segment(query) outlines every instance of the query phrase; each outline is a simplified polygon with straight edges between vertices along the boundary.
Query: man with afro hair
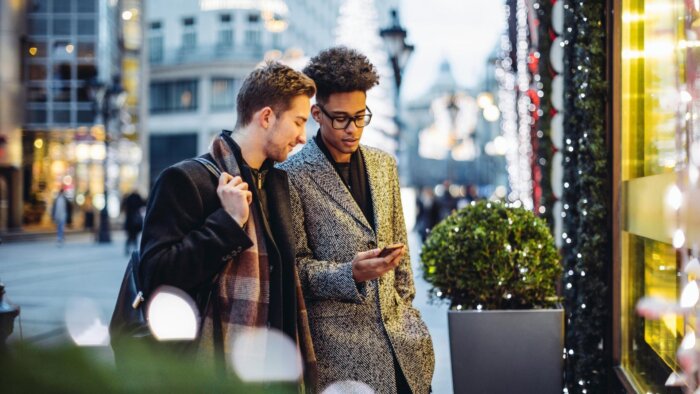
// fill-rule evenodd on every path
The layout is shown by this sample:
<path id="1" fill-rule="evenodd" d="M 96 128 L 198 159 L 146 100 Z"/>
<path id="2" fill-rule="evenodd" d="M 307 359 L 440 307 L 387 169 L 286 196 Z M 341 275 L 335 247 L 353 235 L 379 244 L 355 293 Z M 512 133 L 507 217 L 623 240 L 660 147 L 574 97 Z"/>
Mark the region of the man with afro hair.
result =
<path id="1" fill-rule="evenodd" d="M 290 193 L 296 235 L 297 265 L 308 309 L 310 325 L 318 366 L 319 389 L 323 389 L 334 382 L 351 380 L 365 383 L 378 393 L 429 393 L 434 367 L 434 356 L 431 338 L 419 312 L 412 306 L 415 290 L 408 251 L 396 161 L 390 154 L 359 144 L 363 129 L 373 118 L 366 101 L 366 92 L 380 82 L 376 69 L 365 56 L 353 49 L 335 47 L 323 51 L 313 58 L 303 71 L 317 86 L 316 102 L 311 109 L 311 115 L 320 126 L 318 133 L 302 150 L 279 167 L 287 171 L 292 187 Z M 402 244 L 388 253 L 382 253 L 382 247 L 393 244 Z"/>

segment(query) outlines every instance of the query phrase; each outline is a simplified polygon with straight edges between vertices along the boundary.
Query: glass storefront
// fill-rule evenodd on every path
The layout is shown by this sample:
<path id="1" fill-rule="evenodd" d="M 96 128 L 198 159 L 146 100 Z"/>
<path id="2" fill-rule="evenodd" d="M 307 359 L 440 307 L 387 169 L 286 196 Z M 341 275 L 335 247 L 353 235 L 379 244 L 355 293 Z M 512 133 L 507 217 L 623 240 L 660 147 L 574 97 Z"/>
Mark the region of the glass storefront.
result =
<path id="1" fill-rule="evenodd" d="M 693 25 L 697 13 L 692 2 L 680 0 L 622 0 L 621 31 L 622 44 L 621 69 L 615 74 L 621 78 L 621 215 L 621 359 L 623 371 L 638 392 L 670 392 L 664 385 L 670 372 L 678 370 L 676 351 L 686 331 L 686 322 L 680 317 L 670 316 L 654 321 L 648 321 L 638 316 L 635 310 L 636 301 L 645 296 L 657 296 L 672 300 L 678 299 L 686 280 L 681 275 L 683 260 L 672 244 L 675 229 L 693 230 L 674 212 L 670 212 L 665 203 L 668 191 L 687 169 L 687 136 L 692 135 L 694 117 L 686 104 L 696 102 L 700 95 L 695 90 L 694 64 L 700 57 L 695 54 L 697 40 Z"/>
<path id="2" fill-rule="evenodd" d="M 104 195 L 105 157 L 109 155 L 107 168 L 109 195 L 108 208 L 112 217 L 118 217 L 120 206 L 120 197 L 135 189 L 138 181 L 138 166 L 141 160 L 141 150 L 136 143 L 125 139 L 111 142 L 108 149 L 104 143 L 104 130 L 98 126 L 91 129 L 81 128 L 75 131 L 65 130 L 53 132 L 27 132 L 25 136 L 25 200 L 23 216 L 24 227 L 46 226 L 51 224 L 50 211 L 52 201 L 62 187 L 75 208 L 71 217 L 73 227 L 81 228 L 85 223 L 85 212 L 96 212 L 104 207 Z"/>

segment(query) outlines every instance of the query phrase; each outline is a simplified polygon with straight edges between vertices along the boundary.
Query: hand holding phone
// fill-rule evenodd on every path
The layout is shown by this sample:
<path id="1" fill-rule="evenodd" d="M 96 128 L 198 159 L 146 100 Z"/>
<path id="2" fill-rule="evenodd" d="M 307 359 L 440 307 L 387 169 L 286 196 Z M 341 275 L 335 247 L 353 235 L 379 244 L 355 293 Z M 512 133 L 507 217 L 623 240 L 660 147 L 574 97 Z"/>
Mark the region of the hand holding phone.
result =
<path id="1" fill-rule="evenodd" d="M 396 243 L 394 244 L 385 246 L 380 252 L 378 256 L 383 258 L 388 256 L 396 250 L 404 247 L 404 244 L 400 243 Z"/>

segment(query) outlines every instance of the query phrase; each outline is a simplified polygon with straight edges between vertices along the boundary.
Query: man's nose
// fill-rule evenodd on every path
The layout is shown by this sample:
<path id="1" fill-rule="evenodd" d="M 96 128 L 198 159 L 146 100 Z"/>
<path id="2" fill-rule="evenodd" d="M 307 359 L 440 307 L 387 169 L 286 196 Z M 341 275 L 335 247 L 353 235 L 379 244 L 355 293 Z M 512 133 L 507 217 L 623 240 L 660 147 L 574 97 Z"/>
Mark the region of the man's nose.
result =
<path id="1" fill-rule="evenodd" d="M 345 130 L 347 133 L 351 133 L 355 131 L 357 128 L 354 122 L 354 120 L 351 120 L 348 125 L 345 129 Z"/>
<path id="2" fill-rule="evenodd" d="M 306 132 L 304 129 L 298 136 L 297 140 L 297 144 L 305 144 L 306 142 Z"/>

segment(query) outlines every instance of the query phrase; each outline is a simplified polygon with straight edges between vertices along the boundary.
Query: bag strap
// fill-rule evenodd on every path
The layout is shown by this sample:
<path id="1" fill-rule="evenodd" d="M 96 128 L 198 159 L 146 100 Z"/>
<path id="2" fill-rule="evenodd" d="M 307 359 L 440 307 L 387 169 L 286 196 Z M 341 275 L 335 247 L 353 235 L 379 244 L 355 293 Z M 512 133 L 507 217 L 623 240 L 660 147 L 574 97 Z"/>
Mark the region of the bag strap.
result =
<path id="1" fill-rule="evenodd" d="M 205 158 L 201 157 L 197 157 L 192 160 L 196 161 L 201 164 L 217 179 L 219 178 L 222 172 L 215 163 Z"/>

